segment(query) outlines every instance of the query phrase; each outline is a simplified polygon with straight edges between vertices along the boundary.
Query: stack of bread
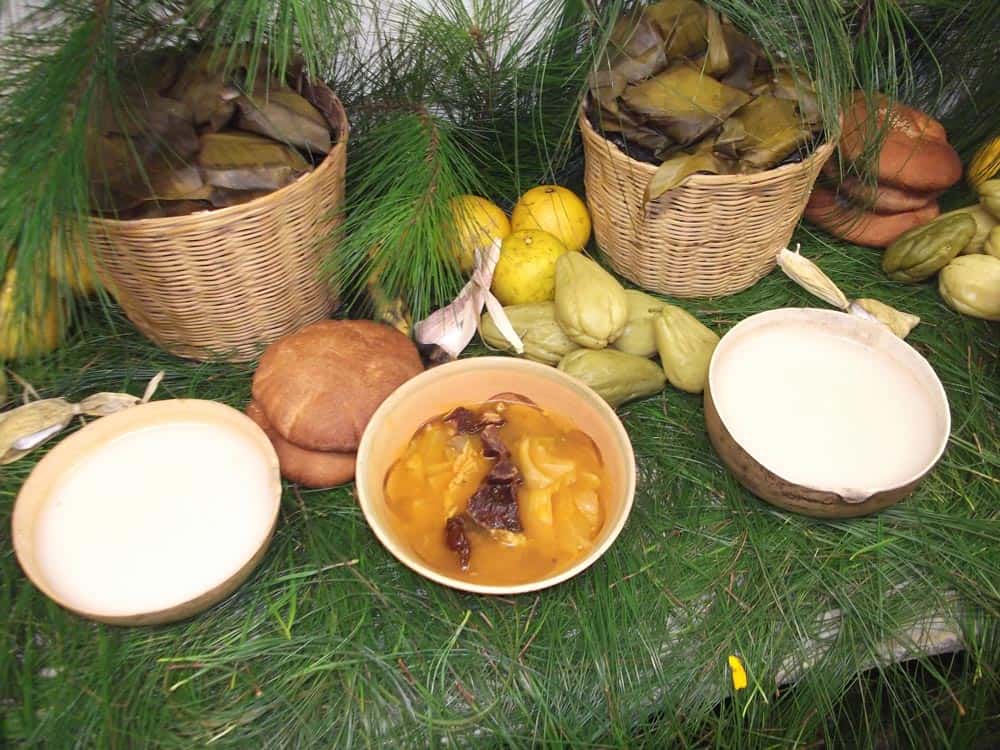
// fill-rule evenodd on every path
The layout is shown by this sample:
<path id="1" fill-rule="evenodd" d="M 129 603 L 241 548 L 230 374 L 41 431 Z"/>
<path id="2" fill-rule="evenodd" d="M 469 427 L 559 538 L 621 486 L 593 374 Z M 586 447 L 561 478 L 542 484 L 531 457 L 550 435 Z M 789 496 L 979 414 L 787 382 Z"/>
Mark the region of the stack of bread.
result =
<path id="1" fill-rule="evenodd" d="M 814 189 L 805 212 L 805 218 L 835 236 L 860 245 L 879 248 L 886 248 L 905 232 L 933 220 L 939 215 L 938 196 L 962 177 L 962 164 L 942 125 L 926 114 L 878 95 L 871 101 L 858 91 L 853 97 L 843 114 L 843 133 L 839 144 L 840 166 L 832 159 L 824 168 L 825 181 Z M 854 174 L 853 166 L 869 162 L 878 182 L 874 187 Z M 877 158 L 870 152 L 879 143 Z"/>
<path id="2" fill-rule="evenodd" d="M 261 358 L 252 382 L 252 400 L 245 411 L 265 432 L 275 448 L 283 477 L 310 488 L 330 487 L 351 481 L 354 477 L 356 452 L 363 432 L 375 410 L 400 385 L 424 369 L 418 351 L 410 339 L 390 326 L 366 320 L 324 320 L 312 324 L 270 345 Z"/>

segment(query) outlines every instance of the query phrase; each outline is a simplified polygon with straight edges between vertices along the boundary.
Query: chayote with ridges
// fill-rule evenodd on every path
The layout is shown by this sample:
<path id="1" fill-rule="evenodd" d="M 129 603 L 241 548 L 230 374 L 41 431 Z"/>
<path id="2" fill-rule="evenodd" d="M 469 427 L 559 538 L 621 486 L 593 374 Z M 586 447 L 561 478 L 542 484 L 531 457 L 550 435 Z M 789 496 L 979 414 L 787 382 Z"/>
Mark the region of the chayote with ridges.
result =
<path id="1" fill-rule="evenodd" d="M 663 390 L 666 380 L 663 370 L 652 360 L 613 349 L 596 350 L 590 349 L 579 349 L 565 356 L 557 368 L 579 379 L 593 389 L 613 407 L 634 399 L 652 395 Z"/>
<path id="2" fill-rule="evenodd" d="M 965 213 L 954 213 L 940 217 L 936 220 L 908 231 L 899 237 L 883 254 L 882 263 L 883 270 L 893 281 L 908 282 L 918 282 L 930 278 L 959 254 L 969 243 L 977 232 L 977 224 L 974 218 Z"/>

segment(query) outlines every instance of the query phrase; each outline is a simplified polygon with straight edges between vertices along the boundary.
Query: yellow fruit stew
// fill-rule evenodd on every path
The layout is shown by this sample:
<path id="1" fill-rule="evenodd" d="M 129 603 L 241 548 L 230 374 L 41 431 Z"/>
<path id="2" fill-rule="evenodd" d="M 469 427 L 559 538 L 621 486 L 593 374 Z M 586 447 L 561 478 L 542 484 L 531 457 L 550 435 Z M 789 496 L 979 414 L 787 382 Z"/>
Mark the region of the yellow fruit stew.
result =
<path id="1" fill-rule="evenodd" d="M 418 430 L 386 476 L 385 499 L 400 533 L 427 564 L 442 574 L 486 585 L 508 585 L 533 581 L 563 571 L 588 553 L 605 522 L 606 486 L 601 456 L 594 442 L 565 418 L 542 409 L 516 395 L 495 397 L 488 402 L 460 407 L 432 419 Z"/>

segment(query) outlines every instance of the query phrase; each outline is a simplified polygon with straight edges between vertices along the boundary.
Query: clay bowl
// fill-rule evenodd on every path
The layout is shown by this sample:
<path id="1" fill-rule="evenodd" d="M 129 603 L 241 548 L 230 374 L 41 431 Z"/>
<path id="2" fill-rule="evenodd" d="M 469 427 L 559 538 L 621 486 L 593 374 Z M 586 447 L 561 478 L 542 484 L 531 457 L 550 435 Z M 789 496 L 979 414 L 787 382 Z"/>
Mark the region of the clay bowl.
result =
<path id="1" fill-rule="evenodd" d="M 185 619 L 226 598 L 249 576 L 267 550 L 277 521 L 281 491 L 277 456 L 263 431 L 240 411 L 212 401 L 182 399 L 160 401 L 137 406 L 94 421 L 63 441 L 40 461 L 23 485 L 14 505 L 12 524 L 14 551 L 25 574 L 42 592 L 62 606 L 86 618 L 117 625 L 145 625 Z"/>
<path id="2" fill-rule="evenodd" d="M 820 309 L 786 308 L 753 315 L 733 327 L 721 340 L 712 357 L 704 398 L 705 425 L 713 447 L 727 468 L 755 495 L 783 509 L 820 518 L 850 518 L 875 513 L 907 497 L 936 463 L 946 447 L 950 431 L 950 413 L 944 388 L 926 360 L 885 326 L 844 313 Z"/>
<path id="3" fill-rule="evenodd" d="M 629 438 L 613 409 L 590 388 L 553 367 L 511 357 L 476 357 L 433 367 L 402 385 L 376 411 L 365 430 L 358 449 L 356 479 L 359 502 L 366 519 L 378 539 L 400 562 L 430 580 L 461 590 L 483 594 L 508 595 L 533 591 L 552 586 L 575 576 L 600 558 L 620 534 L 632 507 L 636 477 L 634 456 Z M 589 554 L 567 569 L 542 579 L 511 585 L 484 585 L 444 575 L 425 564 L 395 527 L 383 495 L 384 478 L 417 429 L 427 421 L 459 405 L 485 401 L 502 392 L 518 393 L 533 400 L 542 408 L 569 418 L 595 441 L 605 464 L 606 480 L 611 483 L 604 524 Z"/>

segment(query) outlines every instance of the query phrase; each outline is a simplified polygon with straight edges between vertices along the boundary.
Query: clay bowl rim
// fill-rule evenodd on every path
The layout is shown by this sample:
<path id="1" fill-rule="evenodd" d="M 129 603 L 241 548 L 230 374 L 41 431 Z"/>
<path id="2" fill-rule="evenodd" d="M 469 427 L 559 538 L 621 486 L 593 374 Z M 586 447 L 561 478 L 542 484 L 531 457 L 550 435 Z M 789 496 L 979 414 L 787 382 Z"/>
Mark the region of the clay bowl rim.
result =
<path id="1" fill-rule="evenodd" d="M 496 595 L 513 595 L 534 592 L 552 587 L 580 574 L 601 558 L 618 538 L 630 515 L 634 502 L 637 474 L 634 452 L 629 436 L 615 410 L 591 388 L 554 367 L 515 357 L 482 356 L 457 360 L 427 370 L 403 384 L 382 403 L 373 415 L 361 438 L 357 454 L 358 467 L 364 467 L 376 446 L 378 426 L 400 403 L 420 392 L 426 382 L 437 380 L 442 372 L 466 371 L 472 376 L 490 372 L 495 367 L 519 369 L 557 383 L 589 402 L 610 427 L 619 446 L 623 447 L 625 471 L 624 499 L 618 513 L 601 543 L 594 546 L 587 555 L 565 570 L 536 580 L 515 584 L 492 585 L 465 581 L 436 571 L 403 546 L 396 543 L 372 514 L 373 502 L 369 492 L 368 471 L 357 471 L 356 482 L 358 502 L 368 525 L 384 548 L 402 564 L 425 578 L 450 588 L 475 594 Z M 427 420 L 434 417 L 438 412 L 431 408 L 426 415 Z"/>
<path id="2" fill-rule="evenodd" d="M 880 349 L 894 349 L 901 354 L 895 359 L 910 372 L 922 371 L 925 377 L 920 380 L 921 387 L 932 386 L 926 393 L 932 399 L 935 411 L 939 416 L 943 414 L 943 423 L 938 444 L 931 458 L 904 479 L 889 486 L 863 489 L 868 493 L 865 498 L 853 501 L 845 499 L 842 493 L 845 487 L 820 487 L 807 485 L 787 479 L 763 463 L 733 436 L 732 440 L 759 466 L 788 485 L 813 491 L 835 495 L 843 506 L 859 510 L 872 498 L 908 487 L 914 488 L 940 461 L 950 440 L 952 421 L 949 399 L 940 379 L 928 361 L 915 349 L 890 331 L 887 326 L 836 310 L 805 307 L 785 307 L 760 312 L 743 319 L 723 335 L 710 360 L 706 391 L 714 393 L 713 385 L 716 379 L 717 362 L 725 356 L 733 341 L 741 339 L 740 333 L 749 328 L 763 327 L 772 319 L 791 321 L 798 320 L 812 324 L 816 321 L 825 319 L 837 323 L 846 323 L 859 329 L 867 328 L 875 340 L 881 344 Z M 721 427 L 733 435 L 716 401 L 715 408 Z M 729 470 L 743 483 L 741 477 L 723 460 Z"/>
<path id="3" fill-rule="evenodd" d="M 205 399 L 170 399 L 140 404 L 90 422 L 82 429 L 64 439 L 39 461 L 18 491 L 11 516 L 12 543 L 19 566 L 31 583 L 59 606 L 84 618 L 113 625 L 147 625 L 167 623 L 189 618 L 209 608 L 229 596 L 257 567 L 270 545 L 279 518 L 282 488 L 277 456 L 269 440 L 260 428 L 241 412 L 225 404 Z M 271 506 L 266 531 L 255 541 L 253 553 L 193 597 L 158 609 L 126 612 L 93 611 L 70 604 L 55 592 L 42 572 L 35 556 L 38 506 L 48 503 L 53 489 L 59 486 L 63 470 L 77 465 L 101 445 L 120 436 L 158 424 L 177 422 L 199 421 L 199 417 L 207 423 L 228 427 L 253 443 L 268 464 L 268 490 Z M 30 504 L 34 513 L 28 516 Z M 36 499 L 39 494 L 50 496 Z"/>

